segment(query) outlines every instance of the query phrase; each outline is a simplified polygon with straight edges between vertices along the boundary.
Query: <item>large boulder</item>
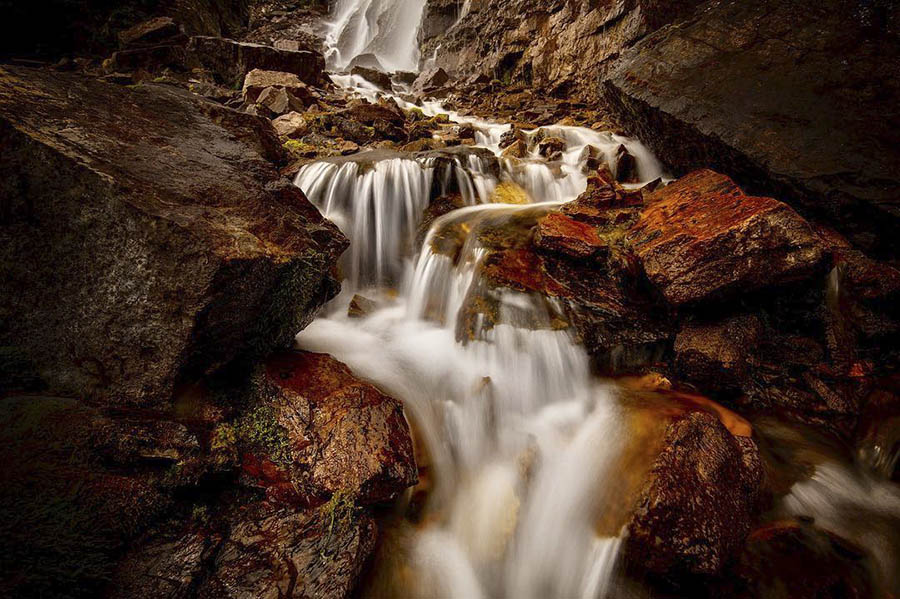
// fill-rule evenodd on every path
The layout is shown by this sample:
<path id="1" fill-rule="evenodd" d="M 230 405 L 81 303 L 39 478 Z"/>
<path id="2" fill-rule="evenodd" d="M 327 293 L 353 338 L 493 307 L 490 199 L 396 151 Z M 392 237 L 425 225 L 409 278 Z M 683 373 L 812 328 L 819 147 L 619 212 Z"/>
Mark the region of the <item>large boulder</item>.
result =
<path id="1" fill-rule="evenodd" d="M 674 347 L 676 367 L 680 375 L 686 380 L 701 384 L 705 390 L 738 390 L 750 374 L 751 360 L 756 346 L 762 334 L 762 324 L 757 316 L 750 314 L 740 314 L 714 322 L 696 321 L 686 323 L 676 337 Z"/>
<path id="2" fill-rule="evenodd" d="M 346 366 L 326 354 L 303 352 L 289 352 L 271 356 L 253 386 L 259 393 L 248 419 L 235 425 L 243 455 L 243 469 L 255 483 L 270 490 L 270 495 L 285 500 L 313 503 L 342 493 L 363 504 L 391 500 L 418 480 L 410 433 L 400 402 L 383 394 L 373 386 L 356 378 Z"/>
<path id="3" fill-rule="evenodd" d="M 347 241 L 288 181 L 279 177 L 274 163 L 286 157 L 269 123 L 169 87 L 146 85 L 129 88 L 67 74 L 9 67 L 0 70 L 0 190 L 2 222 L 0 235 L 0 344 L 22 348 L 51 387 L 110 403 L 158 404 L 169 400 L 176 382 L 218 367 L 241 355 L 257 355 L 288 343 L 338 287 L 331 272 Z"/>
<path id="4" fill-rule="evenodd" d="M 646 199 L 647 205 L 628 233 L 628 238 L 648 277 L 672 305 L 679 306 L 715 300 L 809 277 L 822 265 L 826 256 L 824 245 L 805 220 L 787 205 L 771 198 L 747 196 L 726 177 L 708 170 L 700 169 L 651 194 Z"/>
<path id="5" fill-rule="evenodd" d="M 616 118 L 632 133 L 647 141 L 656 154 L 679 174 L 708 165 L 730 175 L 756 193 L 773 194 L 797 207 L 827 218 L 858 245 L 896 253 L 900 190 L 900 51 L 896 42 L 896 9 L 836 0 L 805 0 L 775 4 L 727 0 L 709 3 L 684 22 L 665 27 L 625 50 L 601 87 Z"/>
<path id="6" fill-rule="evenodd" d="M 255 69 L 290 73 L 298 76 L 301 81 L 310 85 L 324 85 L 326 80 L 324 74 L 325 64 L 323 55 L 318 52 L 306 50 L 295 51 L 285 50 L 253 43 L 239 42 L 231 39 L 205 36 L 192 37 L 188 46 L 191 60 L 212 72 L 223 84 L 240 89 L 246 74 Z"/>
<path id="7" fill-rule="evenodd" d="M 740 549 L 754 521 L 759 493 L 764 478 L 758 448 L 749 437 L 733 436 L 714 415 L 703 411 L 691 412 L 669 425 L 662 450 L 653 465 L 629 525 L 625 546 L 625 558 L 631 566 L 659 577 L 710 576 L 719 573 L 730 557 Z"/>

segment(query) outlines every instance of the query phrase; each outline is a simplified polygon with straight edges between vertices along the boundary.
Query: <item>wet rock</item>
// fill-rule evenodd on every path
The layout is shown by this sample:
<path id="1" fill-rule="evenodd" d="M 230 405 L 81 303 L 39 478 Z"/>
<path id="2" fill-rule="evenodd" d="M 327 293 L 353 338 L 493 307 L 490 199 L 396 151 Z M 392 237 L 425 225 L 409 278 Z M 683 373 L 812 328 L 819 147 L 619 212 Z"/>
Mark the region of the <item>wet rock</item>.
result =
<path id="1" fill-rule="evenodd" d="M 607 242 L 599 236 L 595 227 L 575 220 L 559 212 L 552 212 L 538 221 L 535 231 L 534 242 L 536 247 L 544 251 L 559 253 L 577 259 L 595 259 L 605 257 L 609 250 Z"/>
<path id="2" fill-rule="evenodd" d="M 351 70 L 356 67 L 360 66 L 366 68 L 383 72 L 387 72 L 385 68 L 374 54 L 370 53 L 364 53 L 358 55 L 352 59 L 348 66 Z"/>
<path id="3" fill-rule="evenodd" d="M 418 73 L 405 71 L 397 71 L 392 74 L 392 79 L 404 85 L 411 86 L 418 76 Z"/>
<path id="4" fill-rule="evenodd" d="M 306 85 L 295 75 L 291 73 L 254 69 L 247 73 L 244 79 L 242 91 L 242 97 L 245 103 L 254 103 L 266 89 L 276 88 L 288 91 L 292 97 L 301 102 L 304 107 L 312 103 L 312 97 Z"/>
<path id="5" fill-rule="evenodd" d="M 643 205 L 642 191 L 626 191 L 617 185 L 608 169 L 604 167 L 598 174 L 588 177 L 586 190 L 575 201 L 565 203 L 561 209 L 564 214 L 578 221 L 598 226 L 615 226 L 630 223 L 637 217 L 639 212 L 637 208 Z"/>
<path id="6" fill-rule="evenodd" d="M 342 113 L 359 122 L 368 125 L 373 125 L 378 121 L 382 121 L 398 127 L 403 125 L 406 120 L 406 116 L 400 109 L 395 106 L 384 104 L 377 104 L 365 101 L 362 101 L 354 103 Z"/>
<path id="7" fill-rule="evenodd" d="M 628 238 L 648 277 L 670 303 L 676 306 L 724 298 L 774 285 L 805 279 L 818 270 L 825 257 L 824 247 L 807 222 L 788 206 L 773 199 L 743 195 L 728 178 L 702 169 L 650 194 L 647 205 L 628 233 Z"/>
<path id="8" fill-rule="evenodd" d="M 282 115 L 289 111 L 295 112 L 304 110 L 306 107 L 302 101 L 297 98 L 287 90 L 283 88 L 270 87 L 263 90 L 258 97 L 256 102 L 258 106 L 264 108 L 270 115 Z"/>
<path id="9" fill-rule="evenodd" d="M 132 47 L 154 45 L 160 44 L 182 35 L 179 26 L 169 17 L 159 17 L 138 24 L 123 31 L 118 34 L 119 43 L 123 47 Z M 187 40 L 185 36 L 183 40 L 185 44 Z"/>
<path id="10" fill-rule="evenodd" d="M 894 376 L 878 384 L 861 403 L 859 420 L 855 434 L 855 442 L 859 457 L 874 470 L 894 481 L 900 480 L 900 378 Z"/>
<path id="11" fill-rule="evenodd" d="M 448 83 L 450 78 L 446 71 L 440 68 L 426 70 L 418 76 L 413 84 L 413 91 L 419 93 L 424 93 L 431 92 L 442 87 Z"/>
<path id="12" fill-rule="evenodd" d="M 238 423 L 238 429 L 249 426 L 248 451 L 260 461 L 244 463 L 244 470 L 264 487 L 275 486 L 278 494 L 285 490 L 283 483 L 288 480 L 301 501 L 310 501 L 343 492 L 363 504 L 390 500 L 418 480 L 409 429 L 400 403 L 378 391 L 375 387 L 356 378 L 346 366 L 327 355 L 304 352 L 290 352 L 273 356 L 268 360 L 256 386 L 262 391 L 249 422 Z M 256 430 L 267 431 L 257 436 Z"/>
<path id="13" fill-rule="evenodd" d="M 5 151 L 0 162 L 0 195 L 11 200 L 5 205 L 0 247 L 0 273 L 7 284 L 0 291 L 0 345 L 21 347 L 51 387 L 109 403 L 166 404 L 179 377 L 209 371 L 241 355 L 255 355 L 287 344 L 338 287 L 331 271 L 347 240 L 286 180 L 280 178 L 271 160 L 284 161 L 283 149 L 268 123 L 167 86 L 120 87 L 66 73 L 6 68 L 0 78 L 0 135 Z"/>
<path id="14" fill-rule="evenodd" d="M 337 503 L 329 509 L 314 509 L 301 512 L 265 503 L 247 505 L 231 518 L 231 526 L 215 559 L 210 576 L 201 583 L 196 595 L 200 599 L 226 598 L 233 599 L 250 599 L 262 597 L 310 597 L 343 598 L 351 595 L 362 568 L 375 546 L 376 527 L 372 519 L 363 514 L 357 514 L 353 504 Z"/>
<path id="15" fill-rule="evenodd" d="M 662 451 L 655 461 L 628 528 L 629 533 L 625 543 L 625 558 L 631 566 L 664 578 L 714 575 L 720 572 L 728 559 L 740 549 L 752 526 L 763 475 L 758 449 L 750 438 L 732 436 L 716 417 L 706 412 L 691 412 L 668 427 Z"/>
<path id="16" fill-rule="evenodd" d="M 876 596 L 871 573 L 872 564 L 862 549 L 834 534 L 811 525 L 789 521 L 779 521 L 759 527 L 750 534 L 736 564 L 729 569 L 725 593 L 729 596 L 744 598 L 761 597 L 777 597 L 803 599 L 834 597 L 865 599 Z"/>
<path id="17" fill-rule="evenodd" d="M 513 127 L 501 135 L 499 146 L 502 149 L 514 144 L 519 141 L 524 141 L 524 135 L 518 127 Z"/>
<path id="18" fill-rule="evenodd" d="M 562 157 L 562 152 L 566 149 L 567 145 L 563 139 L 556 137 L 548 137 L 540 140 L 537 145 L 538 149 L 540 155 L 546 158 L 550 161 L 560 160 Z"/>
<path id="19" fill-rule="evenodd" d="M 742 183 L 827 220 L 862 248 L 896 254 L 899 213 L 897 209 L 900 115 L 894 108 L 900 103 L 900 80 L 897 76 L 898 49 L 885 7 L 885 23 L 867 25 L 855 5 L 838 0 L 789 2 L 777 6 L 731 0 L 714 4 L 677 26 L 660 29 L 623 52 L 601 88 L 616 118 L 637 137 L 647 140 L 657 156 L 680 173 L 711 165 Z"/>
<path id="20" fill-rule="evenodd" d="M 386 73 L 373 69 L 360 66 L 356 66 L 351 69 L 351 74 L 359 76 L 371 83 L 387 91 L 392 91 L 391 77 Z"/>
<path id="21" fill-rule="evenodd" d="M 525 158 L 528 154 L 527 146 L 525 142 L 521 140 L 516 140 L 505 148 L 501 154 L 502 157 L 507 158 Z"/>
<path id="22" fill-rule="evenodd" d="M 324 58 L 320 53 L 307 50 L 301 51 L 280 50 L 272 47 L 249 43 L 244 43 L 224 38 L 199 36 L 191 38 L 188 48 L 192 60 L 207 69 L 223 83 L 228 86 L 238 87 L 242 85 L 246 74 L 255 69 L 266 71 L 284 72 L 296 75 L 302 82 L 309 85 L 320 86 L 325 85 L 324 72 L 325 67 Z"/>
<path id="23" fill-rule="evenodd" d="M 348 316 L 352 318 L 361 318 L 369 315 L 377 309 L 377 304 L 372 300 L 357 294 L 352 299 L 348 307 Z"/>
<path id="24" fill-rule="evenodd" d="M 293 111 L 280 116 L 273 120 L 272 125 L 279 136 L 286 137 L 290 139 L 298 139 L 304 136 L 309 130 L 307 123 L 302 114 Z"/>
<path id="25" fill-rule="evenodd" d="M 762 333 L 762 325 L 755 315 L 738 315 L 716 322 L 707 322 L 697 321 L 686 323 L 676 337 L 674 349 L 676 367 L 681 377 L 689 381 L 697 383 L 705 390 L 739 390 L 750 374 L 750 361 Z"/>
<path id="26" fill-rule="evenodd" d="M 627 149 L 624 145 L 620 145 L 616 152 L 615 167 L 616 181 L 623 183 L 635 183 L 640 180 L 637 171 L 637 163 L 635 157 L 629 153 Z"/>

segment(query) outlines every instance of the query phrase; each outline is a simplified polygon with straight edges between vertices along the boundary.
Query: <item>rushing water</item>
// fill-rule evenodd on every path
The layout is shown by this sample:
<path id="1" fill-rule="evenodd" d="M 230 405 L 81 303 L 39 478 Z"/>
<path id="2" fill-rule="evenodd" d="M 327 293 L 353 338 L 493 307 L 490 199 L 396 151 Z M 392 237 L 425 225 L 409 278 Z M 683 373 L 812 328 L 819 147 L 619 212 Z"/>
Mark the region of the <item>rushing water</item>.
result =
<path id="1" fill-rule="evenodd" d="M 665 176 L 657 160 L 638 141 L 580 127 L 546 126 L 543 132 L 566 141 L 561 161 L 550 163 L 534 152 L 522 160 L 502 159 L 498 142 L 509 126 L 461 116 L 432 101 L 418 107 L 427 115 L 447 114 L 453 122 L 473 124 L 477 132 L 475 148 L 415 155 L 378 152 L 312 163 L 300 170 L 295 183 L 353 242 L 342 264 L 344 288 L 322 316 L 296 337 L 300 348 L 330 353 L 404 402 L 420 447 L 416 454 L 424 477 L 400 520 L 386 534 L 381 554 L 403 557 L 380 560 L 369 596 L 565 598 L 622 596 L 617 560 L 627 486 L 619 469 L 627 453 L 647 440 L 635 437 L 634 416 L 619 400 L 616 385 L 591 376 L 587 353 L 558 318 L 560 307 L 545 299 L 511 291 L 498 295 L 496 320 L 487 327 L 472 305 L 486 293 L 478 269 L 490 249 L 483 240 L 517 227 L 525 230 L 556 204 L 574 199 L 586 187 L 584 148 L 594 146 L 614 172 L 616 151 L 623 144 L 635 158 L 641 183 Z M 900 508 L 896 487 L 823 458 L 811 479 L 797 483 L 780 505 L 785 514 L 811 516 L 877 554 L 883 573 L 897 563 L 890 531 L 846 524 L 848 510 L 896 523 Z M 418 60 L 415 37 L 423 1 L 338 0 L 329 41 L 329 64 L 339 69 L 361 54 L 371 53 L 388 69 L 414 69 Z M 430 202 L 450 189 L 459 191 L 463 206 L 435 219 L 424 236 L 419 228 Z M 353 75 L 332 75 L 335 82 L 349 92 L 373 101 L 388 93 Z M 524 193 L 525 205 L 496 203 L 498 186 L 511 183 Z M 362 317 L 347 314 L 354 293 L 371 299 L 377 308 Z M 392 95 L 403 109 L 413 106 Z"/>

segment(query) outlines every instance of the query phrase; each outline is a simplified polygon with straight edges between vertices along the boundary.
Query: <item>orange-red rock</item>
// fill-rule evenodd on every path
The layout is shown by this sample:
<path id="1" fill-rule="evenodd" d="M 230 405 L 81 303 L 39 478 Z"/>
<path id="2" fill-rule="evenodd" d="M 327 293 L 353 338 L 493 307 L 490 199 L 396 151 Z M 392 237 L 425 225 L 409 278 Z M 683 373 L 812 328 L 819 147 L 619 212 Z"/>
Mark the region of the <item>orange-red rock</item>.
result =
<path id="1" fill-rule="evenodd" d="M 678 306 L 734 296 L 773 285 L 807 278 L 822 264 L 825 254 L 823 244 L 807 222 L 787 205 L 772 198 L 746 196 L 729 178 L 707 170 L 699 170 L 686 176 L 676 182 L 649 195 L 646 207 L 628 233 L 628 239 L 650 280 L 671 304 Z"/>
<path id="2" fill-rule="evenodd" d="M 604 256 L 608 251 L 608 245 L 598 234 L 596 228 L 588 224 L 577 221 L 559 212 L 552 212 L 539 220 L 535 232 L 534 243 L 541 250 L 563 254 L 574 258 L 587 259 L 592 259 Z"/>

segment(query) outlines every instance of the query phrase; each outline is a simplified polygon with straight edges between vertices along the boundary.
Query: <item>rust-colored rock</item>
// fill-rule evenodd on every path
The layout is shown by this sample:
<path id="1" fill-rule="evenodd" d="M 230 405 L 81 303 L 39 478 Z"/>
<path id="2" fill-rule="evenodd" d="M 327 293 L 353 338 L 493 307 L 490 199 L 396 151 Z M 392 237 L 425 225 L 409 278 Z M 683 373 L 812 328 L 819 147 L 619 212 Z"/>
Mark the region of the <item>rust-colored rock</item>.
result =
<path id="1" fill-rule="evenodd" d="M 418 479 L 409 429 L 400 402 L 383 394 L 373 386 L 356 378 L 346 366 L 326 354 L 290 352 L 275 355 L 268 359 L 257 385 L 261 392 L 257 405 L 268 426 L 279 427 L 282 440 L 274 448 L 264 444 L 249 448 L 263 463 L 245 460 L 245 470 L 266 486 L 283 482 L 282 471 L 299 494 L 298 500 L 315 502 L 317 498 L 325 499 L 336 493 L 343 493 L 364 504 L 391 500 Z M 278 468 L 266 470 L 266 462 L 274 463 Z"/>
<path id="2" fill-rule="evenodd" d="M 648 277 L 670 303 L 676 306 L 726 298 L 778 284 L 807 278 L 819 268 L 825 256 L 823 244 L 804 219 L 785 204 L 773 199 L 743 195 L 728 178 L 707 170 L 701 170 L 690 174 L 664 188 L 654 191 L 647 199 L 647 206 L 628 233 L 628 238 Z"/>
<path id="3" fill-rule="evenodd" d="M 763 471 L 758 450 L 750 437 L 733 437 L 716 417 L 707 412 L 691 412 L 668 427 L 663 449 L 654 464 L 631 521 L 625 547 L 626 559 L 631 566 L 665 578 L 684 576 L 714 575 L 720 572 L 728 559 L 740 549 L 752 525 L 763 478 Z"/>
<path id="4" fill-rule="evenodd" d="M 604 257 L 608 251 L 608 245 L 603 238 L 599 236 L 595 227 L 575 220 L 568 216 L 559 212 L 552 212 L 539 220 L 535 231 L 534 242 L 536 247 L 544 251 L 559 253 L 577 259 L 593 259 Z"/>

